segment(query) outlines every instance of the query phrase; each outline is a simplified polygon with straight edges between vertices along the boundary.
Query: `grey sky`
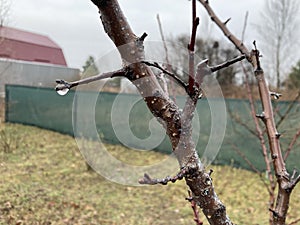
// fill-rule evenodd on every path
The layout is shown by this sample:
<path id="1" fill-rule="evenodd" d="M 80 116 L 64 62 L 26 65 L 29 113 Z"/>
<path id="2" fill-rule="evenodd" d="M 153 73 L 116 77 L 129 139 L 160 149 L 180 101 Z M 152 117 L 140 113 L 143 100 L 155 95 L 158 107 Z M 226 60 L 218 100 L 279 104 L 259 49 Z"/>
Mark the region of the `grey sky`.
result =
<path id="1" fill-rule="evenodd" d="M 9 22 L 9 25 L 26 30 L 43 34 L 49 36 L 62 47 L 69 66 L 79 68 L 83 65 L 88 56 L 92 55 L 97 58 L 104 54 L 114 47 L 106 35 L 100 23 L 99 16 L 97 9 L 89 0 L 45 0 L 41 1 L 33 0 L 12 0 L 11 14 Z M 148 40 L 160 40 L 156 18 L 157 13 L 159 13 L 163 24 L 165 35 L 190 34 L 190 27 L 191 2 L 187 0 L 153 0 L 149 1 L 135 0 L 120 0 L 120 3 L 134 31 L 137 35 L 148 32 Z M 250 12 L 246 41 L 249 45 L 255 38 L 252 25 L 258 16 L 258 11 L 263 4 L 263 0 L 253 0 L 249 1 L 235 0 L 210 0 L 211 4 L 220 17 L 225 20 L 230 17 L 232 18 L 228 26 L 239 36 L 241 35 L 245 14 L 247 10 Z M 202 23 L 198 36 L 210 34 L 221 39 L 221 33 L 214 26 L 210 26 L 205 12 L 200 4 L 198 4 L 199 13 Z M 212 30 L 208 33 L 209 28 Z"/>

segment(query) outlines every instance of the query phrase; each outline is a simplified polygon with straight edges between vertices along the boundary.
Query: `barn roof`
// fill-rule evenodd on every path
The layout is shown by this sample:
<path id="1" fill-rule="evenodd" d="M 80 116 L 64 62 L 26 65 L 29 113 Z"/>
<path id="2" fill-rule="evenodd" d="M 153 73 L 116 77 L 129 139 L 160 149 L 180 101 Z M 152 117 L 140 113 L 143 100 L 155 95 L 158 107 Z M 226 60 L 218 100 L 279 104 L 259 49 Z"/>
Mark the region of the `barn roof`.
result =
<path id="1" fill-rule="evenodd" d="M 56 43 L 46 36 L 18 29 L 9 27 L 1 26 L 0 27 L 0 37 L 3 38 L 19 41 L 23 42 L 30 43 L 37 45 L 45 46 L 53 48 L 60 48 Z"/>
<path id="2" fill-rule="evenodd" d="M 48 63 L 62 65 L 67 65 L 62 51 L 60 47 L 52 40 L 47 36 L 34 33 L 14 28 L 4 26 L 0 26 L 0 57 L 4 57 L 13 59 L 29 61 L 35 61 Z"/>

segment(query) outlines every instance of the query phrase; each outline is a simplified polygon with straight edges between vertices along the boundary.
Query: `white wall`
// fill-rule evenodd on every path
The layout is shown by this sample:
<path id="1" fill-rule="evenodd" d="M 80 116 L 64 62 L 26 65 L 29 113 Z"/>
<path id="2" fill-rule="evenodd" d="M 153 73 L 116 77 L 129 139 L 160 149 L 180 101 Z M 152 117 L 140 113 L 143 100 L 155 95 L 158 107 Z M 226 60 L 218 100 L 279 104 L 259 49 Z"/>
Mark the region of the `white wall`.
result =
<path id="1" fill-rule="evenodd" d="M 80 79 L 80 73 L 79 69 L 69 68 L 67 67 L 48 64 L 29 62 L 13 60 L 4 59 L 0 59 L 0 97 L 4 97 L 5 88 L 5 84 L 14 84 L 31 86 L 50 87 L 54 88 L 56 85 L 55 79 L 63 79 L 67 81 L 72 81 Z"/>

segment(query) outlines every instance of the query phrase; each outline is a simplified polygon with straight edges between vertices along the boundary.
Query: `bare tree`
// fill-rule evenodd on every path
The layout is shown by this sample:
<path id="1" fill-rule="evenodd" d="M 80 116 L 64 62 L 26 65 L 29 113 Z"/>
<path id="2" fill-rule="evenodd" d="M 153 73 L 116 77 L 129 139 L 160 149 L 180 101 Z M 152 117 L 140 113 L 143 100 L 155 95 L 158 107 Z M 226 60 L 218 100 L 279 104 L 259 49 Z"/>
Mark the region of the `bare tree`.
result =
<path id="1" fill-rule="evenodd" d="M 204 77 L 244 59 L 252 65 L 257 81 L 263 108 L 263 113 L 257 115 L 265 124 L 267 136 L 269 141 L 269 148 L 278 186 L 278 193 L 275 207 L 269 209 L 272 213 L 274 225 L 285 224 L 291 192 L 300 180 L 300 176 L 296 176 L 296 172 L 290 175 L 286 169 L 279 142 L 280 135 L 276 129 L 269 91 L 260 62 L 260 54 L 256 47 L 251 51 L 229 31 L 226 25 L 229 20 L 222 22 L 216 15 L 210 6 L 208 0 L 197 0 L 204 6 L 211 18 L 241 53 L 242 55 L 217 66 L 209 67 L 206 60 L 199 62 L 194 61 L 196 35 L 199 19 L 196 15 L 196 0 L 192 0 L 192 32 L 187 50 L 189 59 L 188 82 L 183 81 L 179 76 L 165 69 L 157 63 L 145 61 L 144 39 L 148 36 L 145 33 L 139 37 L 134 34 L 121 9 L 117 0 L 91 0 L 98 7 L 104 29 L 118 49 L 123 61 L 123 67 L 116 71 L 105 73 L 78 81 L 69 83 L 63 80 L 57 80 L 56 91 L 67 91 L 73 87 L 94 81 L 112 77 L 126 77 L 135 85 L 151 112 L 164 127 L 172 145 L 172 149 L 179 163 L 180 169 L 177 175 L 160 179 L 152 179 L 147 173 L 138 181 L 142 184 L 166 184 L 184 178 L 191 192 L 189 200 L 192 202 L 194 213 L 198 213 L 193 204 L 199 205 L 210 224 L 219 225 L 233 225 L 226 212 L 226 208 L 215 192 L 211 177 L 211 171 L 207 172 L 198 156 L 192 136 L 192 121 L 198 100 L 201 96 Z M 187 92 L 187 100 L 182 110 L 169 96 L 166 89 L 162 88 L 151 68 L 159 69 L 178 83 Z M 197 224 L 202 224 L 199 219 L 195 219 Z"/>
<path id="2" fill-rule="evenodd" d="M 9 17 L 10 9 L 11 5 L 11 1 L 9 0 L 0 0 L 0 26 L 5 26 L 3 25 L 7 24 Z"/>
<path id="3" fill-rule="evenodd" d="M 278 90 L 281 86 L 284 73 L 288 72 L 289 68 L 291 65 L 290 63 L 295 55 L 296 51 L 294 51 L 295 47 L 299 44 L 299 0 L 265 0 L 265 4 L 263 10 L 260 14 L 260 19 L 255 26 L 256 26 L 258 36 L 263 44 L 264 51 L 264 55 L 268 61 L 273 73 L 272 77 L 276 77 L 276 86 Z"/>

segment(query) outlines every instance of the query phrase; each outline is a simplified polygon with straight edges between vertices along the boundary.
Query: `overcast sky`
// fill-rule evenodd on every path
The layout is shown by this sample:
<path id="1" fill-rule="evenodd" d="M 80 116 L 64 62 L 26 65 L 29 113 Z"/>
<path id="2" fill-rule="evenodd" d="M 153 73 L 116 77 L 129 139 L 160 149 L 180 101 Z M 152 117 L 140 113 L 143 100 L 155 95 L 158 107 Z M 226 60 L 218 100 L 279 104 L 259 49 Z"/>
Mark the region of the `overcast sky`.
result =
<path id="1" fill-rule="evenodd" d="M 52 38 L 55 42 L 61 46 L 64 52 L 67 62 L 70 67 L 81 68 L 89 55 L 93 55 L 96 59 L 113 48 L 112 42 L 107 37 L 100 23 L 99 16 L 97 9 L 89 0 L 45 0 L 41 1 L 33 0 L 12 0 L 11 12 L 8 25 L 30 31 L 46 35 Z M 191 11 L 191 1 L 185 0 L 153 0 L 149 1 L 137 0 L 120 0 L 121 6 L 135 33 L 139 35 L 144 32 L 148 32 L 147 40 L 160 40 L 159 32 L 155 15 L 159 14 L 163 24 L 164 31 L 166 36 L 182 34 L 189 34 L 191 27 L 190 19 Z M 241 36 L 246 11 L 249 11 L 249 18 L 246 43 L 250 44 L 255 38 L 255 34 L 250 30 L 254 30 L 252 24 L 256 23 L 259 14 L 259 10 L 263 4 L 263 0 L 253 0 L 249 1 L 235 0 L 210 0 L 210 3 L 218 14 L 224 21 L 231 16 L 232 19 L 228 25 L 237 36 Z M 210 34 L 222 38 L 221 33 L 217 29 L 207 32 L 210 26 L 205 12 L 200 4 L 198 4 L 199 13 L 202 23 L 198 36 Z"/>

